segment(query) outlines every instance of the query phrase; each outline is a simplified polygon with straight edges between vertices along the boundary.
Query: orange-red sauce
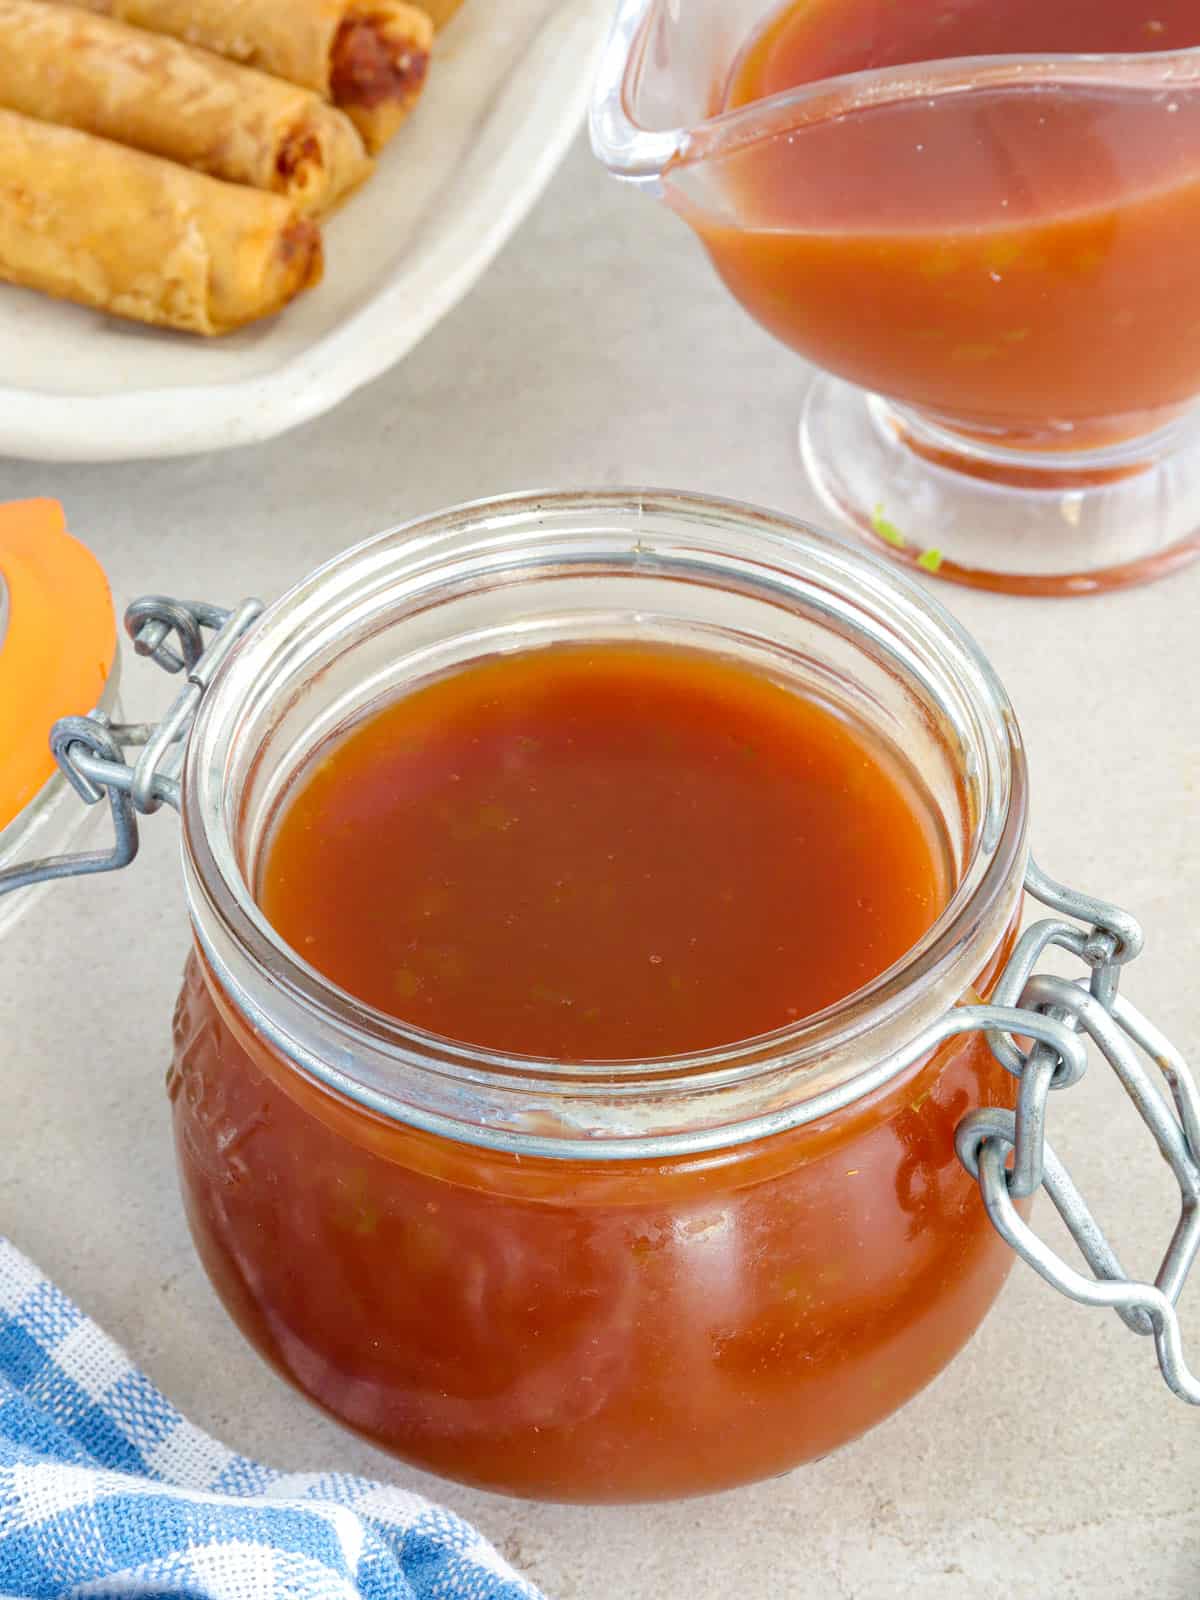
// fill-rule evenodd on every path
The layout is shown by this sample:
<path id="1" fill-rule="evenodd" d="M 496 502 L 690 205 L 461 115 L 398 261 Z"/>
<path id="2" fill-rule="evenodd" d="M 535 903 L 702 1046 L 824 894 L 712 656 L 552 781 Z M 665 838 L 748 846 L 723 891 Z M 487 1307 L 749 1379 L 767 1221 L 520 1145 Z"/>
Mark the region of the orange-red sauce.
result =
<path id="1" fill-rule="evenodd" d="M 362 1001 L 436 1033 L 502 1050 L 553 1057 L 604 1059 L 668 1055 L 722 1045 L 788 1025 L 842 999 L 898 960 L 923 935 L 946 902 L 946 851 L 917 785 L 896 756 L 826 706 L 717 656 L 632 645 L 547 648 L 469 666 L 377 710 L 318 756 L 287 797 L 262 868 L 260 900 L 273 926 L 311 965 Z"/>
<path id="2" fill-rule="evenodd" d="M 1081 446 L 1145 429 L 1200 392 L 1200 280 L 1191 268 L 1200 246 L 1200 92 L 1175 80 L 1139 91 L 1109 85 L 971 90 L 832 117 L 731 158 L 711 174 L 715 188 L 696 191 L 683 170 L 671 191 L 734 293 L 773 333 L 831 371 L 970 427 L 1012 432 L 1023 442 Z M 974 55 L 1159 51 L 1200 45 L 1200 8 L 1188 0 L 804 0 L 781 10 L 745 47 L 729 79 L 723 103 L 730 108 L 836 74 Z"/>
<path id="3" fill-rule="evenodd" d="M 701 1493 L 773 1474 L 832 1449 L 888 1414 L 938 1372 L 970 1336 L 998 1290 L 1011 1261 L 954 1149 L 954 1128 L 972 1106 L 1013 1103 L 1017 1087 L 978 1036 L 957 1039 L 847 1110 L 769 1140 L 690 1155 L 597 1161 L 581 1136 L 577 1158 L 557 1160 L 433 1136 L 329 1093 L 274 1051 L 193 957 L 179 1003 L 170 1085 L 184 1198 L 196 1244 L 220 1295 L 251 1341 L 292 1382 L 342 1420 L 418 1465 L 506 1492 L 565 1499 L 618 1500 Z M 286 801 L 261 871 L 261 901 L 281 933 L 317 967 L 362 998 L 428 1028 L 514 1049 L 599 1057 L 713 1045 L 786 1022 L 851 990 L 900 956 L 936 915 L 948 892 L 945 854 L 918 786 L 901 761 L 824 706 L 723 661 L 660 648 L 563 646 L 465 669 L 376 712 L 321 752 Z M 1005 951 L 998 948 L 978 981 L 986 995 Z"/>
<path id="4" fill-rule="evenodd" d="M 745 55 L 732 100 L 737 104 L 821 78 L 867 69 L 970 56 L 1093 53 L 1133 54 L 1176 50 L 1200 44 L 1200 16 L 1194 0 L 796 0 L 776 14 Z"/>

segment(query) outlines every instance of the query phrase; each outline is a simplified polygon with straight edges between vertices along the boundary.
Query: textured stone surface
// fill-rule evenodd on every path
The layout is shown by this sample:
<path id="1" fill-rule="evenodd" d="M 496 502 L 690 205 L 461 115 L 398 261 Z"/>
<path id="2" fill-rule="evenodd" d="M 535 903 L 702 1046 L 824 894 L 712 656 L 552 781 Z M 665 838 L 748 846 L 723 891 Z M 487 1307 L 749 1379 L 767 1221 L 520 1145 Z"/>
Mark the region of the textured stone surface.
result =
<path id="1" fill-rule="evenodd" d="M 397 1467 L 317 1414 L 260 1365 L 218 1308 L 187 1241 L 173 1174 L 162 1072 L 186 936 L 172 820 L 148 825 L 142 859 L 122 878 L 64 885 L 45 898 L 0 951 L 0 1226 L 124 1342 L 182 1408 L 233 1445 L 284 1466 L 358 1469 L 416 1486 L 474 1518 L 558 1600 L 775 1600 L 1195 1600 L 1200 1593 L 1200 1416 L 1166 1394 L 1149 1350 L 1110 1317 L 1071 1307 L 1019 1270 L 977 1340 L 935 1387 L 869 1437 L 814 1467 L 741 1493 L 663 1507 L 604 1510 L 523 1505 L 445 1485 Z M 580 145 L 533 217 L 471 297 L 401 367 L 320 422 L 261 449 L 147 466 L 68 468 L 0 462 L 0 499 L 51 492 L 107 565 L 119 598 L 153 588 L 226 600 L 254 591 L 269 598 L 338 548 L 387 524 L 456 500 L 527 486 L 647 482 L 709 490 L 812 515 L 793 447 L 804 369 L 742 318 L 682 229 L 647 201 L 603 180 Z M 1154 589 L 1064 605 L 940 591 L 991 655 L 1013 694 L 1031 750 L 1036 849 L 1055 874 L 1123 900 L 1145 917 L 1150 949 L 1128 987 L 1195 1060 L 1200 1059 L 1200 1000 L 1194 978 L 1200 874 L 1198 569 Z M 1150 1271 L 1171 1225 L 1167 1178 L 1118 1090 L 1100 1068 L 1054 1108 L 1056 1141 L 1130 1264 Z M 170 691 L 149 667 L 126 663 L 126 707 L 148 716 Z M 1200 1363 L 1200 1284 L 1188 1294 L 1192 1363 Z"/>

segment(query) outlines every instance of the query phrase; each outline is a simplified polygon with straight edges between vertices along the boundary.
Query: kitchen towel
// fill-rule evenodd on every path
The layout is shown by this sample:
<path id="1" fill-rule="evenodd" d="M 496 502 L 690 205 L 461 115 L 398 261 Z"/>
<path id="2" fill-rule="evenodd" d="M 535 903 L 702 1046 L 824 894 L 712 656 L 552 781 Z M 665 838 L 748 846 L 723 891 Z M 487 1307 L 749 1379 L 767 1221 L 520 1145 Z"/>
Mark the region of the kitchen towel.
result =
<path id="1" fill-rule="evenodd" d="M 233 1453 L 189 1423 L 106 1335 L 0 1235 L 0 1597 L 45 1600 L 100 1596 L 202 1600 L 467 1600 L 542 1600 L 535 1588 L 516 1574 L 470 1524 L 416 1494 L 342 1473 L 285 1474 Z"/>

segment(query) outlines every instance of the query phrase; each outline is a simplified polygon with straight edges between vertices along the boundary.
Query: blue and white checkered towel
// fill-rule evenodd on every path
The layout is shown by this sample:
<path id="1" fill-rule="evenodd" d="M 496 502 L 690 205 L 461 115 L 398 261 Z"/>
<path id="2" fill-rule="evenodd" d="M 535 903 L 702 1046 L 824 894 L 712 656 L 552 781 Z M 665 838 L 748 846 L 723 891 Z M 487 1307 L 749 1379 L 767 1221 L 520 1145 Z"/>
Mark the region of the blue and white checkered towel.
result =
<path id="1" fill-rule="evenodd" d="M 118 1348 L 7 1241 L 0 1236 L 0 1600 L 106 1596 L 219 1600 L 539 1600 L 537 1591 L 514 1573 L 476 1531 L 457 1517 L 415 1495 L 345 1474 L 281 1474 L 226 1449 L 187 1422 Z"/>

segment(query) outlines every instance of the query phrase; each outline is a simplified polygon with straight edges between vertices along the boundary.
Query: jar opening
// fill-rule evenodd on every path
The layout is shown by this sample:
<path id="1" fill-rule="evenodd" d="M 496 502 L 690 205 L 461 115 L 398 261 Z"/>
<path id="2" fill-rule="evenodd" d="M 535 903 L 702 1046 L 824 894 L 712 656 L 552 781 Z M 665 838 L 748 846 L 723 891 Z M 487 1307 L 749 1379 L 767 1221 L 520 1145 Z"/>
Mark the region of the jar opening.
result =
<path id="1" fill-rule="evenodd" d="M 465 1044 L 552 1060 L 644 1063 L 701 1049 L 745 1047 L 847 999 L 904 956 L 938 918 L 957 880 L 959 848 L 905 753 L 809 685 L 755 670 L 727 653 L 646 642 L 592 641 L 497 652 L 401 690 L 313 752 L 280 801 L 250 875 L 262 910 L 282 938 L 332 984 L 395 1019 Z"/>
<path id="2" fill-rule="evenodd" d="M 258 1030 L 298 1069 L 386 1115 L 480 1143 L 585 1147 L 588 1154 L 634 1154 L 633 1141 L 724 1143 L 731 1124 L 743 1133 L 767 1116 L 794 1116 L 835 1086 L 850 1100 L 856 1078 L 958 1002 L 1003 937 L 1018 897 L 1025 847 L 1025 773 L 1016 721 L 994 673 L 950 617 L 916 587 L 843 543 L 781 518 L 704 497 L 619 491 L 515 497 L 458 509 L 369 541 L 329 563 L 267 611 L 207 693 L 190 742 L 183 784 L 185 868 L 196 935 L 221 985 Z M 373 706 L 470 661 L 570 641 L 660 642 L 724 656 L 837 704 L 906 757 L 929 791 L 952 852 L 956 887 L 943 914 L 905 956 L 852 996 L 792 1025 L 731 1046 L 644 1061 L 565 1062 L 483 1050 L 424 1032 L 365 1006 L 326 981 L 280 939 L 251 890 L 280 800 L 314 750 Z"/>

